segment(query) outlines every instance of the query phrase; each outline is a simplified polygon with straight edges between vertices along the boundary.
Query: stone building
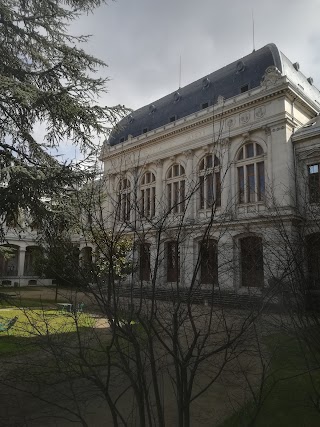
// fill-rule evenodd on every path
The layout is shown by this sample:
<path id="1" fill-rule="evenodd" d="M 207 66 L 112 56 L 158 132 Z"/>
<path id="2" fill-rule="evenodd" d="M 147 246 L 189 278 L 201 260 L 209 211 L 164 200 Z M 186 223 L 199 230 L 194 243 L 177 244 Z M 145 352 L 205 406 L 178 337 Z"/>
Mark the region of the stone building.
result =
<path id="1" fill-rule="evenodd" d="M 178 283 L 187 287 L 195 284 L 205 288 L 214 286 L 238 292 L 258 291 L 267 288 L 273 279 L 283 278 L 290 272 L 291 260 L 290 246 L 300 249 L 303 270 L 310 279 L 311 286 L 320 288 L 320 225 L 318 208 L 320 200 L 320 122 L 317 115 L 320 111 L 320 94 L 311 77 L 307 78 L 300 70 L 298 62 L 292 63 L 274 44 L 270 44 L 134 112 L 122 120 L 102 148 L 101 157 L 104 167 L 105 198 L 103 204 L 104 226 L 131 237 L 135 242 L 133 257 L 137 266 L 133 280 L 147 286 L 152 282 L 159 286 L 166 286 Z M 17 247 L 16 257 L 10 261 L 0 260 L 0 273 L 3 281 L 30 283 L 35 277 L 28 275 L 34 242 L 32 235 L 19 236 L 8 233 L 7 244 Z M 79 248 L 88 262 L 95 254 L 94 247 L 81 237 Z"/>
<path id="2" fill-rule="evenodd" d="M 265 288 L 275 279 L 284 277 L 289 267 L 287 238 L 295 247 L 301 226 L 309 214 L 310 208 L 314 215 L 314 227 L 305 228 L 310 235 L 309 240 L 316 248 L 312 258 L 303 267 L 319 285 L 320 275 L 316 266 L 320 258 L 320 247 L 316 221 L 320 195 L 319 167 L 320 163 L 320 127 L 317 115 L 320 110 L 320 94 L 311 77 L 307 78 L 300 70 L 298 62 L 292 63 L 274 44 L 270 44 L 134 112 L 122 120 L 106 142 L 101 153 L 108 196 L 104 206 L 106 227 L 114 225 L 136 241 L 134 256 L 137 262 L 137 271 L 134 278 L 147 286 L 154 279 L 158 287 L 178 283 L 186 287 L 196 283 L 204 287 L 213 285 L 225 289 L 243 292 Z"/>

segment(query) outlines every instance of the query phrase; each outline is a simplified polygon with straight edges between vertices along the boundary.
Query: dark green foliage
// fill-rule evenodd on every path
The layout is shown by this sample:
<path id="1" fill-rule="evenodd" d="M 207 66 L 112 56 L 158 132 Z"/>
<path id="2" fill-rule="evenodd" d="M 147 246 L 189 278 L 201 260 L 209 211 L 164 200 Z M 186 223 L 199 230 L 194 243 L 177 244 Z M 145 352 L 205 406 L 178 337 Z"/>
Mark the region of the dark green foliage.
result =
<path id="1" fill-rule="evenodd" d="M 48 210 L 48 204 L 43 202 L 44 197 L 50 200 L 54 195 L 61 195 L 66 189 L 83 182 L 86 176 L 82 169 L 63 162 L 57 157 L 52 156 L 52 152 L 63 143 L 74 144 L 85 156 L 90 155 L 95 148 L 92 137 L 106 132 L 107 128 L 113 125 L 124 110 L 121 106 L 110 108 L 100 106 L 96 103 L 98 95 L 106 91 L 106 79 L 94 77 L 94 72 L 105 63 L 87 54 L 79 45 L 87 40 L 87 36 L 72 36 L 68 25 L 82 13 L 90 11 L 105 1 L 94 0 L 70 1 L 56 0 L 52 1 L 24 0 L 0 0 L 0 195 L 0 218 L 15 224 L 19 223 L 19 212 L 22 210 L 35 218 L 42 218 Z M 46 129 L 44 139 L 40 141 L 34 138 L 35 125 L 43 125 Z"/>

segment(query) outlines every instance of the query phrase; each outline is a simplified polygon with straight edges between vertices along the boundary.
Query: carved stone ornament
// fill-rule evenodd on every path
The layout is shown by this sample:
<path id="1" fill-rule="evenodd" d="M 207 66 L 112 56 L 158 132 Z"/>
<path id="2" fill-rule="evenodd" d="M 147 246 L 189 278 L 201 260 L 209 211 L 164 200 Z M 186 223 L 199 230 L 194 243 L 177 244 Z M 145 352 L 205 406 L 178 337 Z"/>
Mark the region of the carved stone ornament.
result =
<path id="1" fill-rule="evenodd" d="M 217 99 L 217 104 L 219 105 L 223 105 L 225 101 L 225 98 L 221 95 L 219 95 Z"/>
<path id="2" fill-rule="evenodd" d="M 265 135 L 269 136 L 271 133 L 271 128 L 268 126 L 263 126 L 264 132 L 265 130 Z"/>
<path id="3" fill-rule="evenodd" d="M 190 149 L 183 152 L 183 153 L 187 159 L 191 158 L 193 155 L 193 151 L 194 150 Z"/>
<path id="4" fill-rule="evenodd" d="M 163 165 L 163 159 L 156 159 L 158 160 L 154 160 L 156 161 L 154 162 L 157 168 L 161 168 Z"/>
<path id="5" fill-rule="evenodd" d="M 263 117 L 264 117 L 265 113 L 266 113 L 266 109 L 265 106 L 260 106 L 255 109 L 255 118 L 259 119 Z"/>
<path id="6" fill-rule="evenodd" d="M 226 120 L 226 124 L 228 128 L 232 128 L 234 126 L 235 122 L 236 121 L 232 118 L 230 118 Z"/>
<path id="7" fill-rule="evenodd" d="M 228 145 L 230 142 L 230 138 L 226 137 L 227 138 L 223 138 L 221 141 L 221 144 L 224 145 Z"/>
<path id="8" fill-rule="evenodd" d="M 265 73 L 260 84 L 266 88 L 273 86 L 279 83 L 281 79 L 281 73 L 279 69 L 278 68 L 274 66 L 271 66 L 267 68 Z"/>
<path id="9" fill-rule="evenodd" d="M 240 114 L 240 124 L 245 124 L 249 122 L 250 118 L 250 112 L 248 111 L 245 112 Z"/>

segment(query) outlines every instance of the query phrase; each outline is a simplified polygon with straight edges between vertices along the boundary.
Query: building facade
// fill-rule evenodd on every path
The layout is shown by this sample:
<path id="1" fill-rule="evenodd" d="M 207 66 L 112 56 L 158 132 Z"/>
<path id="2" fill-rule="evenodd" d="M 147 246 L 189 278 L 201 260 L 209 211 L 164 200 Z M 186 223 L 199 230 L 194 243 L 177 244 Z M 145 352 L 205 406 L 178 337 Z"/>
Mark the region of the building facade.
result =
<path id="1" fill-rule="evenodd" d="M 275 45 L 270 44 L 134 112 L 122 120 L 105 143 L 101 153 L 101 160 L 104 165 L 104 198 L 99 211 L 103 217 L 104 229 L 129 237 L 135 242 L 133 257 L 136 266 L 127 281 L 135 285 L 167 287 L 178 284 L 184 287 L 198 286 L 246 293 L 250 291 L 261 292 L 273 283 L 291 274 L 292 258 L 301 260 L 301 268 L 312 287 L 320 287 L 320 171 L 320 95 L 311 78 L 304 77 L 297 62 L 293 63 L 282 54 Z M 6 243 L 16 248 L 16 256 L 10 260 L 0 259 L 0 271 L 2 283 L 33 284 L 40 279 L 31 275 L 31 261 L 35 245 L 35 233 L 21 235 L 8 230 Z M 79 251 L 88 263 L 95 255 L 95 245 L 88 243 L 88 238 L 80 237 Z"/>
<path id="2" fill-rule="evenodd" d="M 320 95 L 311 78 L 307 78 L 301 73 L 298 63 L 292 63 L 274 45 L 270 44 L 134 112 L 122 120 L 106 142 L 101 153 L 107 197 L 104 207 L 106 228 L 118 227 L 135 241 L 136 272 L 131 280 L 147 285 L 167 286 L 177 283 L 185 287 L 197 285 L 204 287 L 217 286 L 222 289 L 240 292 L 266 289 L 272 281 L 285 277 L 288 272 L 289 260 L 288 245 L 299 246 L 296 239 L 309 214 L 306 207 L 312 208 L 315 226 L 308 231 L 317 240 L 317 206 L 320 194 L 319 173 L 320 133 L 306 134 L 305 129 L 317 129 L 311 123 L 320 111 Z M 319 281 L 315 268 L 305 265 L 306 271 L 313 271 L 314 281 Z M 316 266 L 320 251 L 319 246 L 312 262 Z"/>

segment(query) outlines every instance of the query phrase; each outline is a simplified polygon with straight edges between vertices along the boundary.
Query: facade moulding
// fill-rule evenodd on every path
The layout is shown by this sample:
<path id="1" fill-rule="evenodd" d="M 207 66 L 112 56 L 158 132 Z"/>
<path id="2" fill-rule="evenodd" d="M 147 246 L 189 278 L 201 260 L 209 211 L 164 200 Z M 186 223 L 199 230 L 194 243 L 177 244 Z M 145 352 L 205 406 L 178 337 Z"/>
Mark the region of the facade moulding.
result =
<path id="1" fill-rule="evenodd" d="M 119 156 L 119 154 L 124 155 L 143 147 L 143 148 L 151 146 L 163 140 L 172 138 L 173 136 L 185 133 L 192 129 L 205 126 L 210 123 L 214 124 L 217 121 L 226 118 L 226 119 L 234 113 L 251 106 L 261 104 L 267 100 L 285 95 L 289 90 L 287 83 L 285 87 L 279 88 L 275 91 L 274 90 L 264 94 L 260 92 L 256 94 L 255 99 L 247 98 L 239 105 L 230 105 L 231 108 L 226 104 L 222 106 L 223 111 L 218 112 L 213 110 L 213 115 L 210 111 L 210 116 L 200 119 L 193 115 L 182 124 L 180 124 L 173 129 L 168 130 L 164 130 L 164 134 L 154 137 L 145 137 L 144 140 L 139 143 L 138 137 L 131 140 L 127 147 L 122 146 L 117 149 L 118 146 L 110 147 L 108 154 L 102 151 L 102 155 L 100 156 L 100 160 L 104 160 L 106 158 L 110 159 Z M 189 120 L 193 120 L 193 123 L 186 124 Z M 221 106 L 217 107 L 221 110 Z"/>

